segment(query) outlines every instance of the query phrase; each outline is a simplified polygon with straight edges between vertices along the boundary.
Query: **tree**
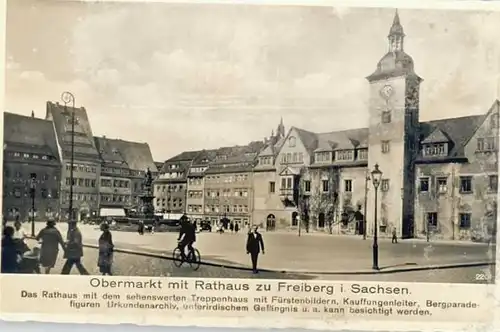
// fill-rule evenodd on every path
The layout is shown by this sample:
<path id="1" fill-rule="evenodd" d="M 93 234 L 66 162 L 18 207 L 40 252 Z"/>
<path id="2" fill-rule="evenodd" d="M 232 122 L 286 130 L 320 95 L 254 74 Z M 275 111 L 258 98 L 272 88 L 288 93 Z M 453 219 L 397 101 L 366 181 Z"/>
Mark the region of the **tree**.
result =
<path id="1" fill-rule="evenodd" d="M 316 221 L 322 213 L 328 226 L 329 233 L 333 234 L 333 227 L 338 201 L 337 187 L 338 183 L 338 169 L 331 167 L 326 171 L 327 178 L 324 178 L 325 172 L 324 170 L 320 171 L 319 176 L 320 181 L 319 185 L 313 188 L 308 198 L 303 200 L 306 201 L 306 207 L 308 214 L 308 220 L 310 220 L 311 214 Z M 328 180 L 328 190 L 324 192 L 323 180 Z"/>
<path id="2" fill-rule="evenodd" d="M 306 194 L 305 189 L 305 176 L 307 173 L 306 167 L 302 167 L 300 170 L 298 182 L 297 204 L 297 208 L 299 216 L 300 216 L 299 221 L 299 236 L 300 234 L 301 226 L 304 225 L 305 227 L 306 233 L 308 233 L 310 229 L 310 213 L 309 200 Z"/>

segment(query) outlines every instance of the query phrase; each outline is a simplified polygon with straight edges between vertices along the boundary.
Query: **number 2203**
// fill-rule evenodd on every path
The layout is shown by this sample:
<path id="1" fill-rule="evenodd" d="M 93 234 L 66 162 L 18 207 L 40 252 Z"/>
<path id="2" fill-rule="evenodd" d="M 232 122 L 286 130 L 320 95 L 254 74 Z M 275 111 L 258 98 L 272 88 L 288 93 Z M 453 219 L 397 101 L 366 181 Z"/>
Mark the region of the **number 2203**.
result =
<path id="1" fill-rule="evenodd" d="M 478 273 L 476 274 L 475 275 L 475 280 L 480 281 L 488 281 L 490 278 L 484 273 Z"/>

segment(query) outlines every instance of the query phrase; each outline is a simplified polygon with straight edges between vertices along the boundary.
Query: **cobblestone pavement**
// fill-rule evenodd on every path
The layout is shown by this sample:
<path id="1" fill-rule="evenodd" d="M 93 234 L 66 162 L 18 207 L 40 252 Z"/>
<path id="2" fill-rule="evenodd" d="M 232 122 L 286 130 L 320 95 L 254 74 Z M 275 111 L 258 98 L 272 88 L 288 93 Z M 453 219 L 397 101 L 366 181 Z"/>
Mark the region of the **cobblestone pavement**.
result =
<path id="1" fill-rule="evenodd" d="M 198 271 L 194 271 L 188 266 L 174 267 L 172 260 L 122 253 L 115 253 L 113 267 L 113 274 L 119 276 L 158 276 L 185 277 L 214 278 L 251 278 L 266 279 L 339 280 L 362 281 L 405 282 L 457 283 L 466 283 L 485 284 L 495 279 L 489 266 L 465 268 L 456 268 L 440 270 L 419 271 L 371 275 L 314 275 L 264 272 L 254 275 L 250 271 L 201 265 Z M 97 265 L 97 250 L 92 248 L 85 248 L 83 262 L 90 274 L 100 275 Z M 54 274 L 60 273 L 64 261 L 60 252 L 56 267 L 50 272 Z M 78 271 L 74 267 L 70 274 L 77 275 Z M 33 240 L 30 245 L 34 244 Z"/>
<path id="2" fill-rule="evenodd" d="M 313 276 L 297 275 L 287 275 L 279 273 L 262 272 L 255 275 L 249 271 L 245 271 L 233 269 L 226 269 L 218 267 L 206 266 L 201 266 L 197 271 L 193 271 L 189 266 L 176 267 L 171 260 L 121 253 L 115 253 L 112 271 L 115 276 L 154 276 L 189 277 L 212 278 L 248 278 L 271 279 L 313 279 Z M 98 250 L 91 248 L 84 248 L 83 264 L 90 274 L 95 275 L 100 274 L 97 264 Z M 64 263 L 62 252 L 60 252 L 57 263 L 51 274 L 59 274 Z M 70 274 L 76 275 L 79 273 L 74 266 Z"/>
<path id="3" fill-rule="evenodd" d="M 266 254 L 259 257 L 261 268 L 282 271 L 303 271 L 312 272 L 369 270 L 371 266 L 372 252 L 372 239 L 363 240 L 359 237 L 304 234 L 300 237 L 292 233 L 263 233 L 266 249 Z M 443 264 L 454 264 L 459 263 L 491 260 L 491 251 L 486 245 L 478 244 L 446 243 L 414 241 L 401 241 L 397 244 L 392 244 L 383 238 L 379 244 L 379 256 L 381 268 Z M 231 265 L 248 267 L 250 262 L 245 250 L 246 234 L 233 234 L 229 233 L 221 234 L 204 232 L 197 235 L 196 247 L 201 251 L 202 260 Z M 165 233 L 147 234 L 141 236 L 134 232 L 123 232 L 113 231 L 113 237 L 116 248 L 170 255 L 172 250 L 176 245 L 177 233 Z M 95 245 L 100 234 L 98 227 L 87 225 L 81 225 L 84 243 Z M 57 226 L 64 235 L 66 231 L 66 225 L 62 223 Z M 40 223 L 39 227 L 44 225 Z"/>

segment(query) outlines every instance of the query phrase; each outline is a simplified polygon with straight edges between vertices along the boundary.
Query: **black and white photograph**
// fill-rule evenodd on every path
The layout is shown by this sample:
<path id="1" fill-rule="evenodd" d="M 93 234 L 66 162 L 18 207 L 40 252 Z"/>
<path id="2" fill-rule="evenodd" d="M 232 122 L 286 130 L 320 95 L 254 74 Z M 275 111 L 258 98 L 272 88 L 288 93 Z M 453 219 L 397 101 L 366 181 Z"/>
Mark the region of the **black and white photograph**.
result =
<path id="1" fill-rule="evenodd" d="M 13 0 L 7 2 L 3 164 L 2 242 L 1 274 L 114 276 L 225 278 L 487 284 L 494 283 L 498 190 L 498 132 L 500 124 L 500 12 L 472 10 L 223 4 L 143 3 Z"/>

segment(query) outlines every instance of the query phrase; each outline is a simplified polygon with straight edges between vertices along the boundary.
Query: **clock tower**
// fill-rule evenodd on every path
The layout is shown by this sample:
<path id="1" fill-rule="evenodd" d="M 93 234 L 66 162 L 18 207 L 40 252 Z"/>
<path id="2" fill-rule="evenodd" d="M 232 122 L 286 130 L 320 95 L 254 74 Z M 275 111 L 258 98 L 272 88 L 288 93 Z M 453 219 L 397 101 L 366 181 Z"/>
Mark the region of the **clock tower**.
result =
<path id="1" fill-rule="evenodd" d="M 379 234 L 385 230 L 389 235 L 395 227 L 399 238 L 409 238 L 414 236 L 415 167 L 414 162 L 418 152 L 419 100 L 419 86 L 422 80 L 414 71 L 414 66 L 412 58 L 404 52 L 404 40 L 405 36 L 397 10 L 388 37 L 388 51 L 377 64 L 377 68 L 367 79 L 370 85 L 369 102 L 369 129 L 368 172 L 372 171 L 377 163 L 383 173 L 382 178 L 378 191 L 378 216 Z M 374 188 L 370 183 L 367 200 L 367 235 L 374 235 Z"/>

